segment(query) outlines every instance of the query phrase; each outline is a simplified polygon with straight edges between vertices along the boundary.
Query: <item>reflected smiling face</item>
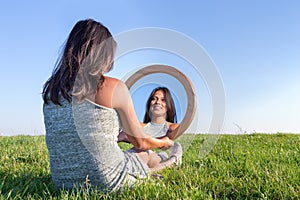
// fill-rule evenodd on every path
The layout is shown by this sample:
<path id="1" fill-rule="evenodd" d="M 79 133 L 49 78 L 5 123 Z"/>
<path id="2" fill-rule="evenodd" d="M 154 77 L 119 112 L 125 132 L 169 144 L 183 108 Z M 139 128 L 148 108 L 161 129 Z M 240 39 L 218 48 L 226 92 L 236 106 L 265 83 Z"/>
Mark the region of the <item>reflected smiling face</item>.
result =
<path id="1" fill-rule="evenodd" d="M 161 90 L 159 90 L 155 92 L 150 103 L 150 113 L 152 117 L 156 117 L 163 116 L 166 118 L 167 110 L 167 106 L 166 104 L 164 92 Z"/>

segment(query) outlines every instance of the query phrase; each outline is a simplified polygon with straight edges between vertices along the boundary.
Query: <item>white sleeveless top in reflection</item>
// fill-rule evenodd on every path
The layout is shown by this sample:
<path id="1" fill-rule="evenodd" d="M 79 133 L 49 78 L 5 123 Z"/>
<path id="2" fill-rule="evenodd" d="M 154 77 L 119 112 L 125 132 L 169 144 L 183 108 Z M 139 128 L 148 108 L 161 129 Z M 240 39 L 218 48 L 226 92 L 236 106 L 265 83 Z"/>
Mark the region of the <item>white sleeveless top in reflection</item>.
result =
<path id="1" fill-rule="evenodd" d="M 168 122 L 162 123 L 164 124 L 159 124 L 151 122 L 147 123 L 144 127 L 144 131 L 148 134 L 154 137 L 160 137 L 165 136 L 169 128 L 168 126 Z"/>

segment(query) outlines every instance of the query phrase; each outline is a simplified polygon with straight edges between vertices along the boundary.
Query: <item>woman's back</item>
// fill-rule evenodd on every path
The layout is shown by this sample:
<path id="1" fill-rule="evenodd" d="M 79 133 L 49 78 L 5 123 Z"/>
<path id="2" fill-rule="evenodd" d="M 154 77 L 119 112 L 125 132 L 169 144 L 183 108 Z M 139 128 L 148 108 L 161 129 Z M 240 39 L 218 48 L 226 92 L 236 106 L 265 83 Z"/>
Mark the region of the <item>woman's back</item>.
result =
<path id="1" fill-rule="evenodd" d="M 120 189 L 125 185 L 132 185 L 136 180 L 148 177 L 149 168 L 147 167 L 150 155 L 124 152 L 120 149 L 117 143 L 117 136 L 119 132 L 119 115 L 121 120 L 123 130 L 130 134 L 130 139 L 135 148 L 144 149 L 162 148 L 172 146 L 173 142 L 166 137 L 159 139 L 147 136 L 140 127 L 127 86 L 120 80 L 103 76 L 112 69 L 117 45 L 107 27 L 98 22 L 91 19 L 79 20 L 72 29 L 65 44 L 64 49 L 58 61 L 52 74 L 43 86 L 44 114 L 44 120 L 46 131 L 46 141 L 50 157 L 50 168 L 53 179 L 57 187 L 71 188 L 75 185 L 88 183 L 106 190 Z M 84 100 L 88 98 L 94 98 L 97 105 Z M 74 99 L 83 101 L 78 105 Z"/>
<path id="2" fill-rule="evenodd" d="M 76 103 L 69 103 L 66 99 L 60 98 L 62 106 L 58 106 L 50 102 L 44 105 L 44 119 L 46 130 L 46 141 L 50 157 L 50 166 L 52 177 L 57 187 L 71 188 L 75 185 L 87 184 L 87 182 L 104 190 L 109 190 L 118 189 L 124 186 L 126 180 L 129 185 L 133 184 L 137 178 L 143 178 L 147 177 L 148 171 L 148 167 L 140 161 L 136 155 L 127 153 L 122 151 L 117 144 L 117 136 L 119 132 L 119 120 L 117 112 L 113 109 L 93 104 L 88 101 L 84 101 L 80 104 Z"/>

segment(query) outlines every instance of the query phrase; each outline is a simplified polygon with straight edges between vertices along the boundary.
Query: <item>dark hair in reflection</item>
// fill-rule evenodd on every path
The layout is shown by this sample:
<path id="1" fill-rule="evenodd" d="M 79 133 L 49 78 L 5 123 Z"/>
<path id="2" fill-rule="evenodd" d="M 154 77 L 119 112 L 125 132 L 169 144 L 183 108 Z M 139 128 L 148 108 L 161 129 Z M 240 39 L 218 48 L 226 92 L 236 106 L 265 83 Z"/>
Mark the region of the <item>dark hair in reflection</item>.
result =
<path id="1" fill-rule="evenodd" d="M 108 72 L 110 71 L 113 65 L 114 52 L 116 47 L 116 43 L 107 27 L 98 22 L 91 19 L 88 19 L 77 22 L 71 31 L 65 44 L 63 52 L 57 62 L 51 77 L 44 84 L 42 93 L 44 102 L 48 103 L 49 100 L 58 105 L 61 105 L 59 101 L 59 94 L 61 94 L 64 98 L 70 102 L 73 96 L 75 96 L 80 100 L 84 99 L 84 98 L 95 94 L 98 86 L 102 84 L 104 78 L 102 74 L 104 70 Z"/>
<path id="2" fill-rule="evenodd" d="M 143 123 L 146 123 L 151 122 L 150 113 L 149 114 L 150 106 L 150 105 L 155 93 L 160 90 L 164 93 L 165 100 L 167 108 L 167 112 L 166 119 L 167 122 L 176 123 L 177 123 L 176 109 L 175 106 L 172 96 L 168 88 L 164 87 L 158 87 L 154 89 L 153 89 L 147 101 L 146 106 L 146 111 L 144 117 Z"/>

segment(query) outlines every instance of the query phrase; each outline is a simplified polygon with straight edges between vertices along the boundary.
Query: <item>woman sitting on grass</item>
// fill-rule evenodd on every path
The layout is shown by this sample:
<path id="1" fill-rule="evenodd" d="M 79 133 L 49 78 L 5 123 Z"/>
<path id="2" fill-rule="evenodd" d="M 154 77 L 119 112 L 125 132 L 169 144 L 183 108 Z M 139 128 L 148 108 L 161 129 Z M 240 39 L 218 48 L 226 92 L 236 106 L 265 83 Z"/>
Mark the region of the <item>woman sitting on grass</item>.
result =
<path id="1" fill-rule="evenodd" d="M 43 108 L 44 120 L 46 131 L 46 142 L 49 153 L 50 163 L 50 171 L 55 185 L 59 188 L 71 189 L 75 186 L 83 186 L 90 185 L 104 191 L 120 190 L 126 186 L 131 186 L 139 180 L 147 179 L 151 171 L 156 171 L 155 167 L 159 169 L 167 167 L 172 163 L 176 162 L 176 155 L 168 159 L 168 165 L 161 162 L 157 166 L 149 166 L 152 157 L 144 152 L 123 152 L 117 144 L 117 138 L 121 127 L 127 134 L 128 139 L 136 149 L 147 150 L 157 148 L 169 148 L 174 142 L 167 137 L 157 138 L 151 137 L 144 132 L 137 118 L 128 89 L 124 83 L 119 80 L 103 75 L 112 69 L 116 44 L 109 30 L 99 22 L 89 19 L 77 22 L 71 31 L 65 45 L 63 53 L 52 75 L 43 86 L 43 97 L 44 103 Z"/>

